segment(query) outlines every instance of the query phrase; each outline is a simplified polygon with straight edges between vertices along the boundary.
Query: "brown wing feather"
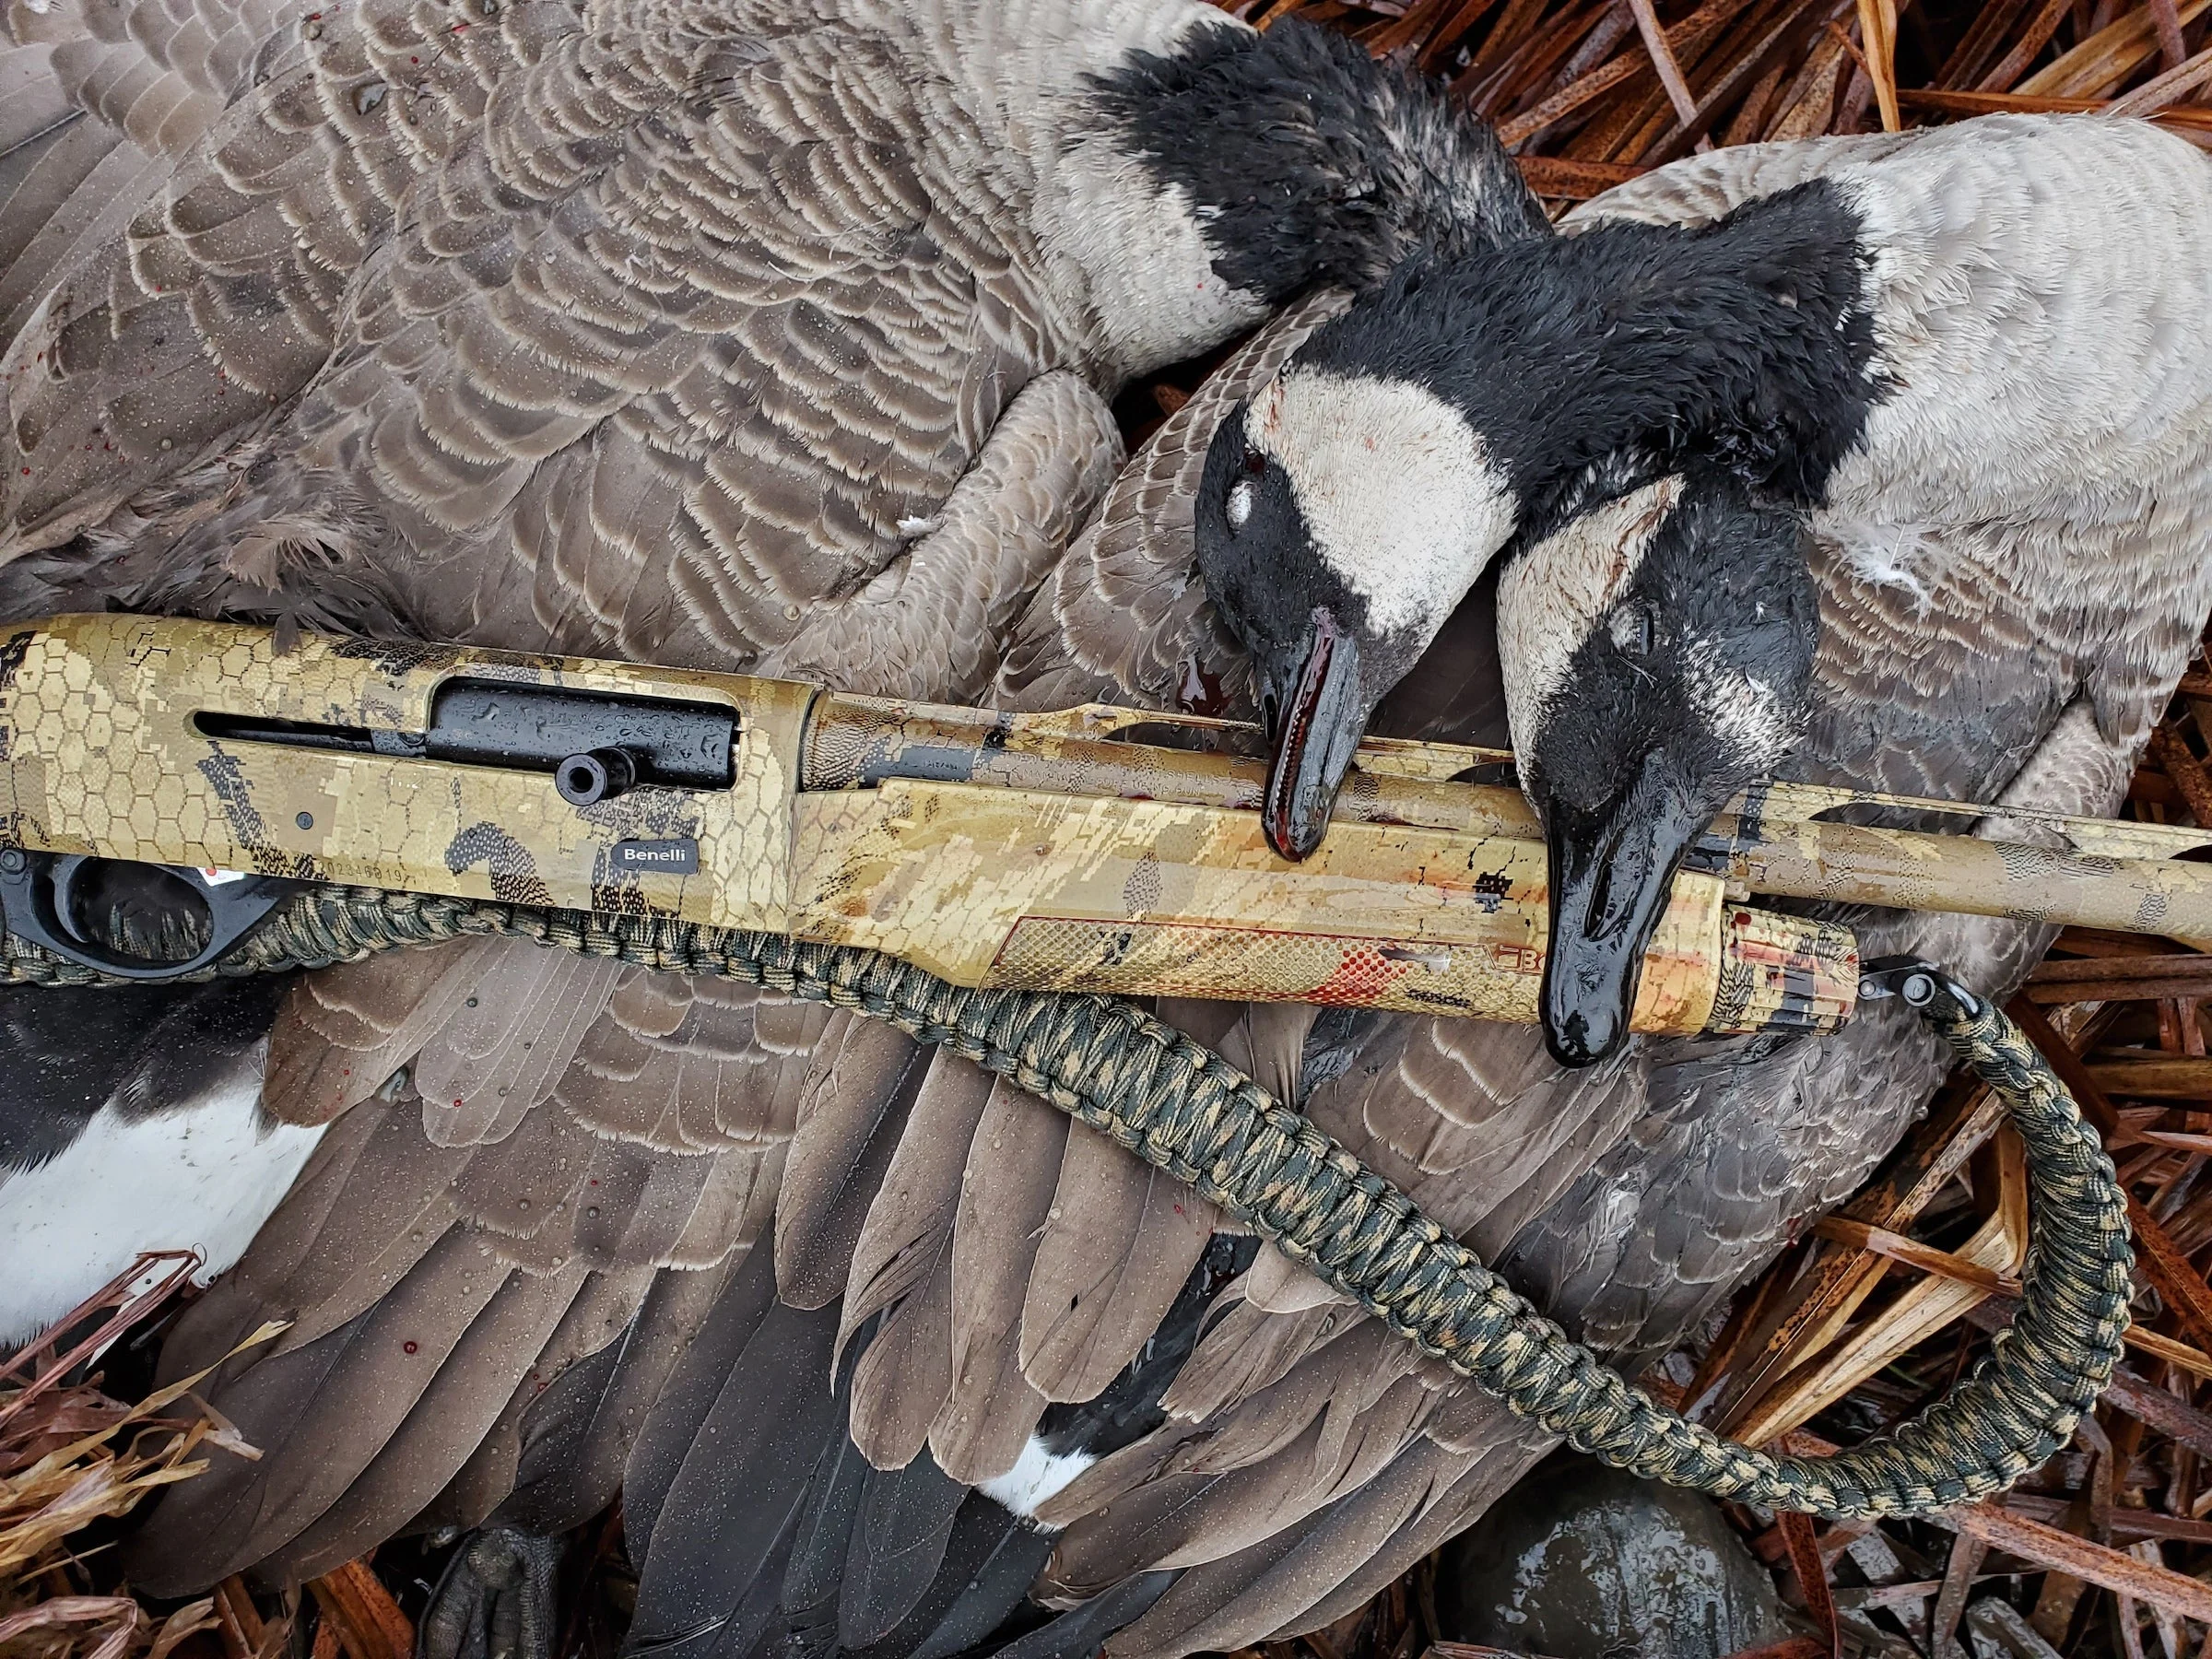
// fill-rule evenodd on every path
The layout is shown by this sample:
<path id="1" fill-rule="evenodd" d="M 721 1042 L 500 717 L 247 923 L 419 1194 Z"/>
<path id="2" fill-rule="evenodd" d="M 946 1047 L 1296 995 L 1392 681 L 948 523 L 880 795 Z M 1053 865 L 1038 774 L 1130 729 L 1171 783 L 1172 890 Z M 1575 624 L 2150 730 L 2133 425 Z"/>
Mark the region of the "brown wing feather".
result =
<path id="1" fill-rule="evenodd" d="M 853 1369 L 848 1432 L 863 1456 L 877 1468 L 904 1468 L 927 1447 L 931 1431 L 947 1409 L 953 1390 L 951 1227 L 948 1223 L 933 1241 L 930 1257 L 916 1284 L 890 1311 Z"/>
<path id="2" fill-rule="evenodd" d="M 712 1284 L 713 1275 L 660 1275 L 640 1267 L 613 1275 L 587 1274 L 574 1292 L 557 1325 L 519 1376 L 497 1418 L 470 1443 L 465 1434 L 449 1440 L 449 1448 L 402 1450 L 403 1439 L 396 1436 L 349 1494 L 338 1515 L 364 1506 L 363 1484 L 391 1465 L 394 1476 L 405 1474 L 409 1464 L 418 1464 L 424 1472 L 448 1465 L 454 1451 L 466 1455 L 442 1488 L 409 1519 L 407 1529 L 478 1526 L 515 1491 L 526 1426 L 535 1426 L 535 1413 L 573 1382 L 578 1368 L 597 1358 L 609 1379 L 627 1361 L 638 1363 L 628 1338 L 651 1321 L 650 1297 L 656 1279 Z M 589 1455 L 585 1443 L 576 1443 L 571 1452 L 580 1458 Z M 594 1397 L 603 1397 L 610 1382 L 601 1382 L 593 1389 Z"/>
<path id="3" fill-rule="evenodd" d="M 548 1536 L 580 1524 L 615 1500 L 630 1451 L 650 1409 L 747 1253 L 741 1249 L 713 1271 L 656 1273 L 637 1315 L 612 1349 L 588 1367 L 582 1360 L 540 1394 L 527 1377 L 515 1397 L 535 1396 L 522 1417 L 512 1477 L 484 1478 L 474 1495 L 457 1495 L 448 1512 L 454 1525 L 477 1517 L 482 1501 L 498 1497 L 492 1519 Z M 588 1382 L 588 1398 L 574 1406 L 563 1395 Z"/>
<path id="4" fill-rule="evenodd" d="M 1134 1158 L 1096 1131 L 1076 1124 L 1070 1128 L 1053 1201 L 1030 1273 L 1019 1321 L 1018 1361 L 1024 1377 L 1046 1400 L 1087 1401 L 1099 1395 L 1149 1341 L 1216 1230 L 1218 1211 L 1183 1183 Z"/>
<path id="5" fill-rule="evenodd" d="M 430 1503 L 492 1430 L 520 1383 L 543 1354 L 586 1283 L 586 1275 L 538 1276 L 512 1272 L 420 1395 L 344 1494 L 279 1547 L 260 1554 L 256 1571 L 265 1580 L 283 1583 L 315 1577 L 375 1547 Z M 641 1282 L 627 1288 L 624 1322 L 643 1287 Z"/>
<path id="6" fill-rule="evenodd" d="M 775 1240 L 779 1296 L 790 1305 L 808 1309 L 825 1308 L 844 1291 L 855 1248 L 929 1065 L 920 1045 L 893 1028 L 855 1014 L 840 1013 L 834 1019 L 806 1080 L 777 1208 Z"/>
<path id="7" fill-rule="evenodd" d="M 956 1221 L 950 1283 L 952 1394 L 929 1434 L 930 1448 L 939 1466 L 953 1478 L 971 1483 L 1001 1475 L 1013 1466 L 1044 1409 L 1045 1398 L 1022 1377 L 1018 1350 L 1020 1317 L 1035 1253 L 1055 1196 L 1070 1125 L 1068 1118 L 1000 1078 L 994 1083 L 971 1147 Z"/>
<path id="8" fill-rule="evenodd" d="M 919 1453 L 949 1395 L 951 1382 L 950 1304 L 953 1230 L 972 1141 L 992 1092 L 993 1079 L 971 1064 L 941 1061 L 930 1066 L 853 1254 L 838 1337 L 841 1353 L 858 1327 L 879 1313 L 884 1316 L 854 1373 L 850 1415 L 853 1440 L 878 1467 L 902 1467 Z"/>
<path id="9" fill-rule="evenodd" d="M 217 1402 L 264 1456 L 259 1465 L 224 1456 L 203 1476 L 172 1488 L 133 1544 L 131 1578 L 156 1594 L 181 1594 L 250 1566 L 279 1548 L 330 1508 L 401 1425 L 512 1272 L 486 1260 L 475 1240 L 453 1230 L 443 1234 L 417 1268 L 367 1313 L 300 1347 L 252 1365 L 219 1391 Z M 356 1350 L 377 1355 L 375 1364 L 347 1363 Z"/>
<path id="10" fill-rule="evenodd" d="M 991 1076 L 965 1061 L 932 1065 L 923 1082 L 879 1190 L 869 1207 L 862 1233 L 853 1249 L 840 1335 L 841 1346 L 859 1324 L 906 1297 L 931 1271 L 951 1230 L 971 1144 L 994 1087 Z"/>

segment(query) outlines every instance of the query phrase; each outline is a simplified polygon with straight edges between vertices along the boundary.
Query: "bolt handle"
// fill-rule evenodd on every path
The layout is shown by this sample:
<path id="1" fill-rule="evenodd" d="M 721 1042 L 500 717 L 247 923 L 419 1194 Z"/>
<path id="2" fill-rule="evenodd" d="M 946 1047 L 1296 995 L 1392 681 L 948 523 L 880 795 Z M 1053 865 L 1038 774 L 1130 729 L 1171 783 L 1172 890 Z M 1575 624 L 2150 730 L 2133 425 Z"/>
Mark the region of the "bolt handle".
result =
<path id="1" fill-rule="evenodd" d="M 555 771 L 556 788 L 564 800 L 580 808 L 618 796 L 635 787 L 641 773 L 637 759 L 629 750 L 618 747 L 606 747 L 571 756 L 560 761 Z"/>

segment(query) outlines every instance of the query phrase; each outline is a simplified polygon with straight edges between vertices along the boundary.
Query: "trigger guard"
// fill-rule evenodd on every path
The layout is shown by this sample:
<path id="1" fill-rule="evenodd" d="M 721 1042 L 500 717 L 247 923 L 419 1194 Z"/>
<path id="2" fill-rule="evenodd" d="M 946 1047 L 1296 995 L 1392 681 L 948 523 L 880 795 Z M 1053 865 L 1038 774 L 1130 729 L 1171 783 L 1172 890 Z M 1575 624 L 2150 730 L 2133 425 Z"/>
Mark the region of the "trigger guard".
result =
<path id="1" fill-rule="evenodd" d="M 76 884 L 93 858 L 84 854 L 61 855 L 8 849 L 0 855 L 0 913 L 10 935 L 29 940 L 53 955 L 110 976 L 143 982 L 163 982 L 198 972 L 224 958 L 300 884 L 280 877 L 251 876 L 212 884 L 194 867 L 155 865 L 191 887 L 208 910 L 209 943 L 192 958 L 173 962 L 151 962 L 118 952 L 83 935 L 71 922 Z"/>

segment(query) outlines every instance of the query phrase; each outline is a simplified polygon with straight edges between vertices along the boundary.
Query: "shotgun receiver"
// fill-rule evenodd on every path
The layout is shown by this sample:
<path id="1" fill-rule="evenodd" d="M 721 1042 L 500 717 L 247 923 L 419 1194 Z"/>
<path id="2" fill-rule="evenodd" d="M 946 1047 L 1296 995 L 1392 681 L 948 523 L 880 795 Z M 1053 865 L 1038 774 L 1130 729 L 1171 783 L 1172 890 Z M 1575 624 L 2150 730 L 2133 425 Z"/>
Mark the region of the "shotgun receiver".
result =
<path id="1" fill-rule="evenodd" d="M 131 979 L 170 979 L 216 962 L 299 883 L 335 883 L 684 921 L 874 947 L 968 986 L 1292 1000 L 1534 1022 L 1547 920 L 1542 830 L 1515 788 L 1467 780 L 1511 764 L 1502 752 L 1384 739 L 1365 743 L 1324 846 L 1302 865 L 1278 860 L 1261 837 L 1258 733 L 1234 724 L 1099 706 L 1023 716 L 846 696 L 810 684 L 583 660 L 307 635 L 282 651 L 271 630 L 170 619 L 91 615 L 22 625 L 0 634 L 0 909 L 17 939 Z M 1969 825 L 1989 809 L 1774 783 L 1754 791 L 1715 824 L 1680 877 L 1646 961 L 1633 1024 L 1652 1032 L 1832 1030 L 1856 996 L 1857 944 L 1847 927 L 1754 908 L 1754 893 L 2212 936 L 2212 869 L 2171 855 L 2212 841 L 2203 830 L 2006 812 L 2045 845 L 1820 821 L 1839 806 L 1905 808 Z M 123 865 L 160 866 L 190 924 L 167 949 L 119 944 L 110 921 Z"/>

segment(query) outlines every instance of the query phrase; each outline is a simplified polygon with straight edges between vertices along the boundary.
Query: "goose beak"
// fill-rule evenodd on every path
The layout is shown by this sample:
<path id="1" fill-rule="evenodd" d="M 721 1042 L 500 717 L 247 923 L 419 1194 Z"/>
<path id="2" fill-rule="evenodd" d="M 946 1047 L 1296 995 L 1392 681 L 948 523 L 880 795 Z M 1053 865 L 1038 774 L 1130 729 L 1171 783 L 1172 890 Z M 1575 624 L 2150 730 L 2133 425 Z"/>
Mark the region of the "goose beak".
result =
<path id="1" fill-rule="evenodd" d="M 1541 1014 L 1548 1049 L 1560 1065 L 1578 1068 L 1601 1062 L 1618 1050 L 1628 1034 L 1647 947 L 1670 898 L 1673 880 L 1685 856 L 1712 819 L 1663 750 L 1651 755 L 1627 789 L 1610 803 L 1584 815 L 1554 801 L 1547 816 L 1551 931 L 1541 991 Z"/>
<path id="2" fill-rule="evenodd" d="M 1339 626 L 1327 606 L 1316 606 L 1303 640 L 1261 665 L 1262 700 L 1274 748 L 1263 801 L 1263 828 L 1271 847 L 1286 860 L 1301 861 L 1321 845 L 1333 807 L 1363 733 L 1368 712 L 1360 696 L 1358 639 Z"/>

